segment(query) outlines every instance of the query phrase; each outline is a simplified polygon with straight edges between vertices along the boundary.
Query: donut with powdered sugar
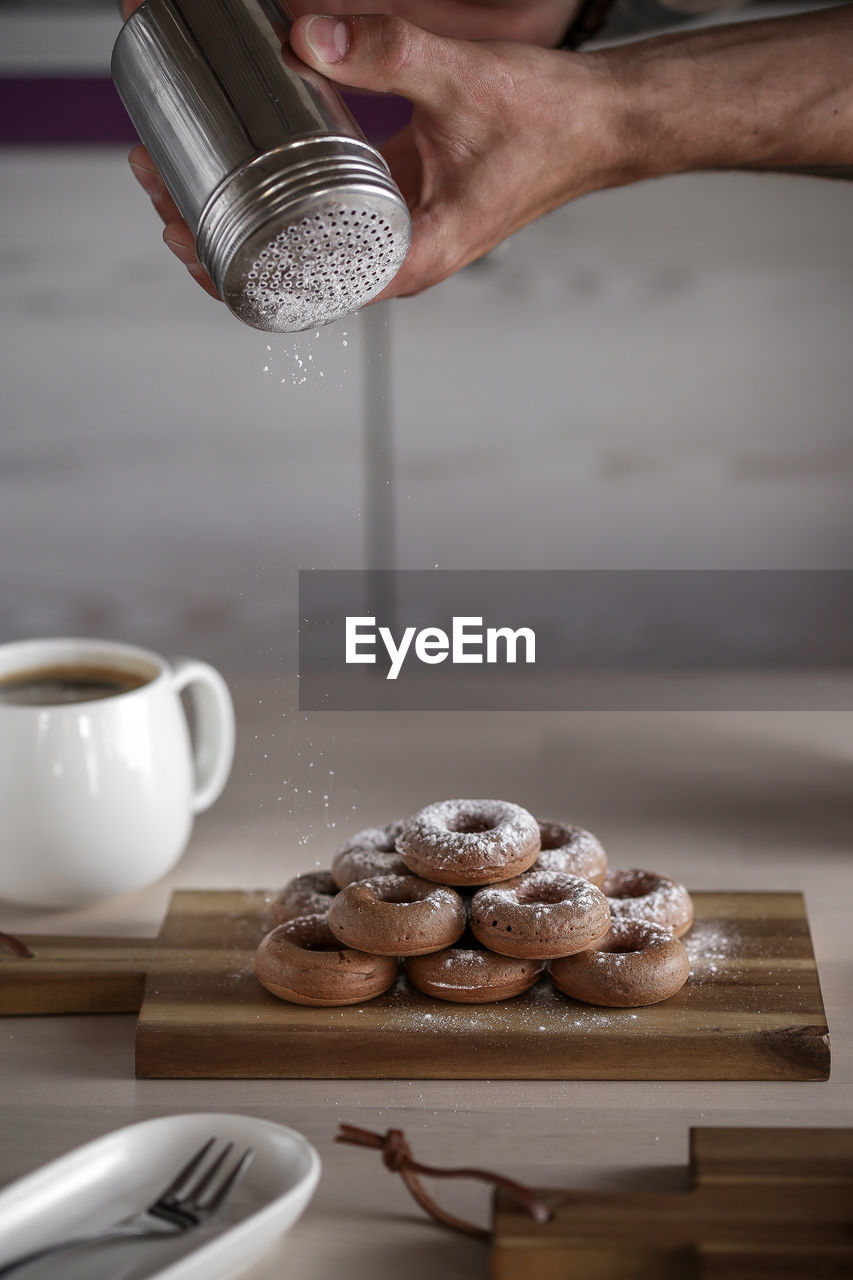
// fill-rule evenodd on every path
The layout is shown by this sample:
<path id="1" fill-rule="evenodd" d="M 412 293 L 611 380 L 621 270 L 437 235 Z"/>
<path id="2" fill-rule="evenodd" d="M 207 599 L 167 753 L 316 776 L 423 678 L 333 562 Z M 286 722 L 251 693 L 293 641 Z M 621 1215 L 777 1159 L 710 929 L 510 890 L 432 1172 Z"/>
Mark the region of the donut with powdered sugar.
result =
<path id="1" fill-rule="evenodd" d="M 610 914 L 604 893 L 587 880 L 566 874 L 534 870 L 504 883 L 486 887 L 474 895 L 470 910 L 472 931 L 482 944 L 502 954 L 524 958 L 547 959 L 569 955 L 591 946 L 608 932 Z"/>
<path id="2" fill-rule="evenodd" d="M 341 890 L 351 883 L 380 875 L 395 874 L 409 874 L 409 870 L 397 851 L 395 843 L 404 823 L 397 821 L 382 827 L 372 827 L 359 832 L 345 843 L 336 854 L 332 863 L 332 876 Z"/>
<path id="3" fill-rule="evenodd" d="M 603 890 L 607 897 L 613 917 L 643 920 L 658 924 L 679 937 L 686 933 L 692 925 L 694 913 L 692 901 L 685 887 L 679 883 L 652 872 L 636 868 L 611 870 L 605 879 Z"/>
<path id="4" fill-rule="evenodd" d="M 301 916 L 326 915 L 333 899 L 339 889 L 328 870 L 298 875 L 287 883 L 273 901 L 272 906 L 273 915 L 278 925 Z"/>
<path id="5" fill-rule="evenodd" d="M 405 876 L 388 875 L 350 884 L 337 895 L 328 918 L 333 933 L 345 944 L 374 954 L 400 956 L 419 955 L 447 948 L 462 935 L 466 924 L 466 909 L 460 897 L 451 889 L 409 874 Z"/>
<path id="6" fill-rule="evenodd" d="M 277 926 L 263 939 L 256 952 L 254 970 L 259 982 L 274 996 L 295 1004 L 326 1007 L 362 1003 L 386 991 L 396 980 L 398 970 L 396 958 L 365 953 L 342 945 L 329 928 L 324 916 L 302 916 Z"/>
<path id="7" fill-rule="evenodd" d="M 479 1004 L 509 999 L 521 994 L 535 984 L 546 967 L 543 961 L 502 956 L 483 947 L 467 932 L 454 946 L 428 955 L 407 958 L 404 963 L 406 973 L 413 986 L 424 994 L 452 1003 Z"/>
<path id="8" fill-rule="evenodd" d="M 551 871 L 580 876 L 601 887 L 607 872 L 607 856 L 602 846 L 593 833 L 575 825 L 550 821 L 539 821 L 541 848 L 534 870 Z"/>
<path id="9" fill-rule="evenodd" d="M 558 990 L 580 1002 L 611 1007 L 636 1007 L 658 1003 L 676 994 L 686 982 L 691 969 L 685 945 L 670 932 L 659 925 L 637 919 L 615 918 L 606 936 L 590 949 L 568 957 L 552 960 L 550 967 L 551 977 Z"/>
<path id="10" fill-rule="evenodd" d="M 540 849 L 539 825 L 528 811 L 515 804 L 499 800 L 462 800 L 444 801 L 427 806 L 406 823 L 397 839 L 397 848 L 405 863 L 416 875 L 438 883 L 457 886 L 490 884 L 511 878 L 530 868 L 536 860 Z"/>

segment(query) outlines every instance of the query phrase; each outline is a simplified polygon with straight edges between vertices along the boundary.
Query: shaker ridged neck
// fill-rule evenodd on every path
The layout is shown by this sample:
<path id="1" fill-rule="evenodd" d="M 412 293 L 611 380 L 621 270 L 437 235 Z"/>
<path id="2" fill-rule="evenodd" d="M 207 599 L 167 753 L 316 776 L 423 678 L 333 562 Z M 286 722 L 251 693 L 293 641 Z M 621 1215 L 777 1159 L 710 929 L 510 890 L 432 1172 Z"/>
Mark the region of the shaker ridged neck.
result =
<path id="1" fill-rule="evenodd" d="M 399 269 L 409 245 L 411 230 L 409 214 L 381 156 L 367 144 L 346 137 L 326 137 L 297 140 L 271 152 L 230 176 L 212 196 L 200 219 L 197 241 L 199 256 L 227 305 L 246 323 L 269 332 L 289 332 L 316 327 L 358 309 L 378 293 Z"/>

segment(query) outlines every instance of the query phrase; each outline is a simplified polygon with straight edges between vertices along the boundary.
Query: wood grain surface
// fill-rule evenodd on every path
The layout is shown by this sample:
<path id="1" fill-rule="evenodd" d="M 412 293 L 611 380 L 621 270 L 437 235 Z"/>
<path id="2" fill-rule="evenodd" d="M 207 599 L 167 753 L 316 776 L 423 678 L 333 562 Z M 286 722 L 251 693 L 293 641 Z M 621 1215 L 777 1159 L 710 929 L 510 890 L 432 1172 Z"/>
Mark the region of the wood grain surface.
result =
<path id="1" fill-rule="evenodd" d="M 0 953 L 0 1014 L 140 1011 L 136 1040 L 136 1074 L 156 1078 L 318 1078 L 826 1080 L 830 1065 L 828 1032 L 803 898 L 797 893 L 695 893 L 696 922 L 686 940 L 692 961 L 691 981 L 676 996 L 662 1004 L 640 1009 L 604 1009 L 575 1003 L 544 983 L 515 1000 L 480 1006 L 456 1006 L 414 992 L 402 977 L 393 990 L 361 1006 L 325 1009 L 287 1005 L 262 989 L 252 973 L 253 950 L 270 926 L 269 893 L 176 892 L 160 936 L 152 941 L 27 937 L 31 959 Z"/>
<path id="2" fill-rule="evenodd" d="M 541 1191 L 553 1214 L 550 1222 L 538 1226 L 500 1193 L 496 1198 L 492 1258 L 492 1280 L 700 1280 L 752 1280 L 814 1276 L 849 1277 L 853 1272 L 853 1129 L 708 1128 L 691 1130 L 691 1188 L 685 1193 L 561 1191 Z"/>

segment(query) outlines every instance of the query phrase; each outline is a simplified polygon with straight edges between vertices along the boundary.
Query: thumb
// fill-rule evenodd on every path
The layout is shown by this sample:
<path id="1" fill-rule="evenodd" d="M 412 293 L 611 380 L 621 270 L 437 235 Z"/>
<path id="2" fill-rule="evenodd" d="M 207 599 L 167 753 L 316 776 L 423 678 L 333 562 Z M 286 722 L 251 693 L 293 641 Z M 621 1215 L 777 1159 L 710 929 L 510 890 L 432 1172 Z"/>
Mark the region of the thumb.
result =
<path id="1" fill-rule="evenodd" d="M 455 42 L 431 34 L 392 15 L 332 16 L 309 14 L 295 19 L 289 34 L 289 46 L 301 60 L 329 79 L 351 87 L 402 95 L 417 104 L 428 107 L 445 99 L 451 82 L 456 50 Z"/>

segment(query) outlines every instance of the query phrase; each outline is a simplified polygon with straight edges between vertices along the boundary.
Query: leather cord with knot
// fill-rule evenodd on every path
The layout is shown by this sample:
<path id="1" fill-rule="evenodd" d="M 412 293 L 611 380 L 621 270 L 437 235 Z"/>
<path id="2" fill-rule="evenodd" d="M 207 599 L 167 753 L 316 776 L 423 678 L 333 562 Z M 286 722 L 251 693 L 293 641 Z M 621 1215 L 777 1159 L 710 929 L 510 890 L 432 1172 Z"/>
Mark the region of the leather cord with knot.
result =
<path id="1" fill-rule="evenodd" d="M 425 1165 L 415 1160 L 403 1131 L 398 1129 L 389 1129 L 384 1135 L 346 1124 L 341 1124 L 335 1141 L 380 1150 L 384 1164 L 391 1172 L 399 1173 L 412 1196 L 425 1211 L 442 1225 L 484 1242 L 491 1241 L 491 1232 L 456 1216 L 443 1209 L 423 1187 L 419 1175 L 440 1178 L 467 1178 L 486 1182 L 498 1188 L 522 1207 L 535 1222 L 546 1223 L 551 1217 L 550 1210 L 530 1189 L 506 1177 L 484 1170 L 468 1167 L 449 1169 Z"/>
<path id="2" fill-rule="evenodd" d="M 33 953 L 23 941 L 5 932 L 0 932 L 0 944 L 6 947 L 16 955 L 21 958 L 33 958 Z"/>

